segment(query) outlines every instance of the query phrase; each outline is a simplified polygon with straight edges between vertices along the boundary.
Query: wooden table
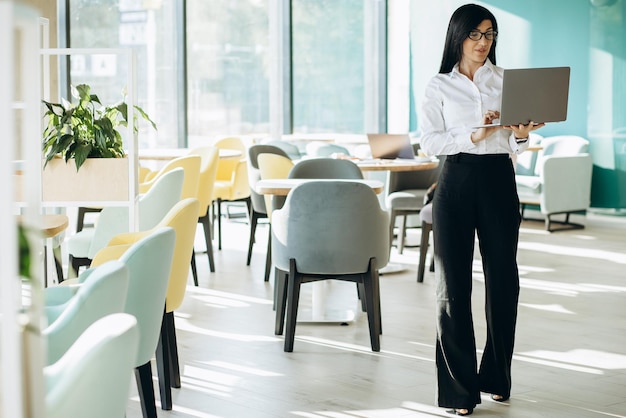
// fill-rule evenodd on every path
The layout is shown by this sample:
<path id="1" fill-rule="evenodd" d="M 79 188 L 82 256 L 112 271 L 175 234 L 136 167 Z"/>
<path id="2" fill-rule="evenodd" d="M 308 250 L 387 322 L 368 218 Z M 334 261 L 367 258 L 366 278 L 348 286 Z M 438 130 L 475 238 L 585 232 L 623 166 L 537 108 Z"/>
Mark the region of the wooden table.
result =
<path id="1" fill-rule="evenodd" d="M 258 181 L 255 188 L 258 193 L 264 195 L 287 196 L 290 190 L 298 185 L 310 181 L 334 181 L 357 182 L 365 184 L 371 187 L 374 192 L 378 194 L 384 190 L 384 185 L 381 181 L 375 180 L 354 180 L 332 179 L 298 179 L 294 178 L 292 179 L 267 179 Z"/>
<path id="2" fill-rule="evenodd" d="M 67 215 L 63 214 L 43 214 L 40 219 L 41 223 L 39 227 L 43 240 L 52 239 L 66 230 L 69 224 L 69 219 Z M 54 258 L 57 275 L 59 283 L 63 281 L 62 260 L 61 247 L 53 245 L 52 250 Z M 44 245 L 44 286 L 47 287 L 48 280 L 47 269 L 47 245 Z M 18 215 L 18 222 L 24 224 L 25 218 L 23 215 Z"/>
<path id="3" fill-rule="evenodd" d="M 147 149 L 138 149 L 138 160 L 145 160 L 166 161 L 188 155 L 192 149 L 188 148 L 151 148 Z M 242 152 L 234 149 L 219 149 L 219 159 L 242 158 Z"/>
<path id="4" fill-rule="evenodd" d="M 435 169 L 439 164 L 439 160 L 436 158 L 417 158 L 413 160 L 398 159 L 394 160 L 382 160 L 378 159 L 366 160 L 353 160 L 362 171 L 386 171 L 390 172 L 392 171 L 396 172 L 401 171 L 417 171 Z"/>

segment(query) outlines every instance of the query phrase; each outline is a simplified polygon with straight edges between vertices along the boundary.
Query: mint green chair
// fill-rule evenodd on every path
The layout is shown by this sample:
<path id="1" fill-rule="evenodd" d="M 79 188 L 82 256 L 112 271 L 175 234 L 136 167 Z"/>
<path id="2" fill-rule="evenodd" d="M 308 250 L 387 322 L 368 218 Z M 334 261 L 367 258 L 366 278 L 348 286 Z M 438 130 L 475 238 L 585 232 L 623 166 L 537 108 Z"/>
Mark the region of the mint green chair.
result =
<path id="1" fill-rule="evenodd" d="M 125 416 L 125 410 L 128 402 L 131 377 L 139 340 L 139 331 L 136 320 L 132 315 L 117 313 L 103 317 L 92 324 L 85 330 L 60 359 L 44 368 L 44 374 L 46 389 L 45 400 L 46 418 L 86 417 L 95 418 L 121 418 Z"/>
<path id="2" fill-rule="evenodd" d="M 128 270 L 122 262 L 112 261 L 97 268 L 86 271 L 81 278 L 82 284 L 78 286 L 60 286 L 45 288 L 45 295 L 46 301 L 44 309 L 49 324 L 43 331 L 43 335 L 47 342 L 47 365 L 59 360 L 86 329 L 97 320 L 109 314 L 123 312 L 129 283 L 129 277 Z"/>
<path id="3" fill-rule="evenodd" d="M 96 253 L 107 245 L 111 238 L 129 230 L 128 211 L 127 207 L 104 207 L 101 212 L 94 228 L 85 229 L 68 238 L 67 243 L 67 250 L 69 254 L 69 278 L 75 277 L 81 266 L 89 266 Z M 181 199 L 185 173 L 183 169 L 179 167 L 167 172 L 155 179 L 153 185 L 140 198 L 138 204 L 138 227 L 139 231 L 148 230 L 156 226 L 174 205 Z"/>
<path id="4" fill-rule="evenodd" d="M 131 244 L 111 245 L 102 249 L 94 258 L 91 266 L 97 266 L 118 259 L 128 268 L 130 278 L 126 300 L 123 312 L 131 314 L 137 318 L 140 335 L 138 350 L 133 364 L 142 410 L 144 417 L 157 417 L 151 366 L 151 359 L 157 349 L 165 307 L 166 294 L 168 287 L 176 237 L 175 229 L 168 227 L 159 227 Z M 166 401 L 163 394 L 169 394 L 169 383 L 160 366 L 159 375 L 162 403 Z M 157 365 L 169 364 L 165 358 L 167 351 L 158 350 L 157 355 Z M 198 208 L 196 204 L 191 223 L 196 226 Z M 192 245 L 186 254 L 185 265 L 188 269 Z"/>

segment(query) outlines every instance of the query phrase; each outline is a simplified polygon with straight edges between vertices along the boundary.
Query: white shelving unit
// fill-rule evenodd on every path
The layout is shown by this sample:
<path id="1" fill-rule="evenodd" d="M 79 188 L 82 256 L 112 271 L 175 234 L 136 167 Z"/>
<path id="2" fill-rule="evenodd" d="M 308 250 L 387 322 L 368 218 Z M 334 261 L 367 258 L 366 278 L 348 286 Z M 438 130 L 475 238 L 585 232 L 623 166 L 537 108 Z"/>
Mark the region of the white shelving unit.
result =
<path id="1" fill-rule="evenodd" d="M 23 286 L 19 276 L 17 263 L 18 257 L 15 192 L 13 174 L 16 151 L 16 136 L 23 139 L 23 153 L 33 157 L 23 162 L 26 184 L 36 186 L 27 188 L 24 197 L 24 213 L 27 222 L 36 226 L 40 212 L 40 197 L 33 192 L 41 178 L 37 158 L 40 153 L 40 148 L 34 139 L 41 137 L 39 114 L 40 43 L 38 14 L 35 9 L 13 1 L 0 0 L 0 124 L 3 128 L 3 151 L 0 155 L 0 181 L 6 194 L 0 200 L 0 230 L 4 231 L 0 246 L 0 310 L 1 314 L 0 361 L 0 411 L 2 416 L 20 418 L 44 416 L 43 353 L 39 327 L 41 315 L 41 294 L 37 290 L 43 268 L 33 271 L 34 278 L 32 284 Z M 35 250 L 33 263 L 42 266 Z M 37 148 L 36 153 L 28 154 L 30 147 Z M 30 321 L 28 328 L 23 325 L 25 320 Z M 28 307 L 28 314 L 21 313 Z"/>

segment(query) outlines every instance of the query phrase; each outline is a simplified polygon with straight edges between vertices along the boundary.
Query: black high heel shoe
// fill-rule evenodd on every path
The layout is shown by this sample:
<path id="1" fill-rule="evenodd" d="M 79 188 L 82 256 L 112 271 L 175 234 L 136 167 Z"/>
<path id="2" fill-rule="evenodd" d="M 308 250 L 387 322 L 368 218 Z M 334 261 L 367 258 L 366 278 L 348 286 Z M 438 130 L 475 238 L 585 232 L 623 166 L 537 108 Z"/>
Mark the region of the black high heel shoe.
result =
<path id="1" fill-rule="evenodd" d="M 506 396 L 495 394 L 491 394 L 490 396 L 493 401 L 499 402 L 503 402 L 507 401 L 510 397 L 511 396 Z"/>
<path id="2" fill-rule="evenodd" d="M 454 409 L 446 410 L 447 413 L 460 416 L 467 416 L 472 414 L 473 412 L 473 408 L 457 408 L 459 409 Z"/>

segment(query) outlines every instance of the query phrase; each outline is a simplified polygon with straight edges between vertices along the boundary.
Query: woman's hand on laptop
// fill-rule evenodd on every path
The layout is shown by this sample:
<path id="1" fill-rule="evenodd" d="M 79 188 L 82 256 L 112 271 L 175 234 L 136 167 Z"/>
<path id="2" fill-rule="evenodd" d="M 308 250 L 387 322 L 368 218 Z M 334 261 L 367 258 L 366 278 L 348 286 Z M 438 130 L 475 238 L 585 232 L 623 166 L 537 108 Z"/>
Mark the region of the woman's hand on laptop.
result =
<path id="1" fill-rule="evenodd" d="M 470 138 L 473 143 L 477 143 L 485 139 L 490 135 L 496 131 L 503 128 L 500 125 L 492 127 L 483 127 L 485 126 L 479 128 L 471 134 Z M 482 125 L 491 125 L 495 120 L 500 118 L 500 112 L 496 110 L 488 110 L 483 116 Z"/>
<path id="2" fill-rule="evenodd" d="M 529 133 L 546 125 L 543 123 L 535 123 L 531 121 L 531 122 L 526 125 L 521 124 L 516 126 L 516 125 L 503 126 L 505 129 L 512 130 L 514 133 L 516 140 L 521 140 L 529 138 Z"/>

